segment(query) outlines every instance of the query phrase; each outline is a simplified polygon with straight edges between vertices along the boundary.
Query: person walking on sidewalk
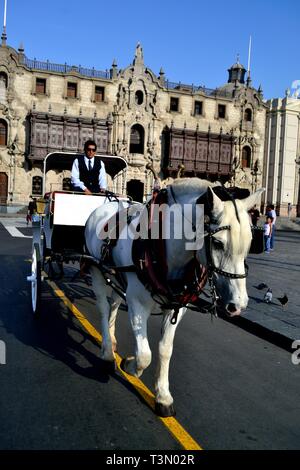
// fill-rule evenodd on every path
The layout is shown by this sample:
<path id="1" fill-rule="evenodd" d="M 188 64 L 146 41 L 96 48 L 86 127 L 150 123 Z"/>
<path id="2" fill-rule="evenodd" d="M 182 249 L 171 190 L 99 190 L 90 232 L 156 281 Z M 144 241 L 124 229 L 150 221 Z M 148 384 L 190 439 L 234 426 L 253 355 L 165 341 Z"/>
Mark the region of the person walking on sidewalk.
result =
<path id="1" fill-rule="evenodd" d="M 272 204 L 268 206 L 267 211 L 267 216 L 271 217 L 272 219 L 272 227 L 270 243 L 270 250 L 272 251 L 274 250 L 275 234 L 275 227 L 277 215 L 273 204 Z"/>
<path id="2" fill-rule="evenodd" d="M 37 211 L 37 205 L 36 198 L 33 198 L 31 195 L 31 199 L 28 205 L 27 214 L 26 218 L 27 224 L 27 226 L 29 222 L 32 222 L 32 217 Z"/>
<path id="3" fill-rule="evenodd" d="M 270 253 L 270 245 L 272 230 L 272 218 L 271 216 L 267 216 L 266 219 L 266 221 L 264 225 L 264 233 L 265 249 L 265 253 Z"/>
<path id="4" fill-rule="evenodd" d="M 260 218 L 260 214 L 258 208 L 257 210 L 256 204 L 254 207 L 250 209 L 249 213 L 251 218 L 252 225 L 256 227 L 259 219 Z"/>

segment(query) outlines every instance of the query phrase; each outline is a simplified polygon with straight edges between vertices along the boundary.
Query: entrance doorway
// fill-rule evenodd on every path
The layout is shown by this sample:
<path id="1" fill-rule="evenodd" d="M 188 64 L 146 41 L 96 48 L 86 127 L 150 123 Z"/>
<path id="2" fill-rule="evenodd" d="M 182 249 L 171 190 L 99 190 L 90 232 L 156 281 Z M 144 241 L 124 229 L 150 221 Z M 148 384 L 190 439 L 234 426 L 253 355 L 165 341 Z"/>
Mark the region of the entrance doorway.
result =
<path id="1" fill-rule="evenodd" d="M 7 203 L 8 189 L 8 177 L 6 173 L 2 172 L 0 172 L 0 204 L 5 204 Z"/>
<path id="2" fill-rule="evenodd" d="M 144 188 L 144 183 L 143 183 L 139 180 L 133 180 L 135 179 L 128 181 L 127 186 L 127 195 L 131 197 L 134 201 L 139 202 L 143 202 Z"/>

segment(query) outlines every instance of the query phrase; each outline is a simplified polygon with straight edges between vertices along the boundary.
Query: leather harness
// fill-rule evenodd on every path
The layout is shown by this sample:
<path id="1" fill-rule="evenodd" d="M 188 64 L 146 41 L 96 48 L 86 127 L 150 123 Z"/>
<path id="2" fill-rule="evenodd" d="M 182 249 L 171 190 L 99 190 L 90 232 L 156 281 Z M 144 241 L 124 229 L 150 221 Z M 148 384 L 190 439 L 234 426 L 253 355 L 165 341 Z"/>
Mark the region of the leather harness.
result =
<path id="1" fill-rule="evenodd" d="M 214 229 L 212 227 L 211 210 L 206 192 L 196 201 L 203 204 L 207 222 L 205 226 L 205 248 L 207 261 L 206 266 L 201 265 L 196 258 L 196 254 L 185 267 L 183 276 L 177 280 L 168 280 L 168 268 L 166 260 L 166 252 L 165 241 L 161 235 L 158 239 L 151 239 L 151 230 L 153 223 L 153 210 L 154 204 L 168 204 L 168 189 L 153 192 L 153 197 L 145 206 L 148 213 L 148 239 L 138 238 L 133 240 L 132 247 L 132 255 L 133 265 L 125 266 L 115 266 L 113 262 L 112 251 L 118 242 L 118 237 L 112 239 L 108 236 L 102 248 L 101 259 L 98 265 L 108 284 L 113 288 L 125 299 L 126 282 L 122 273 L 127 272 L 135 272 L 143 285 L 150 291 L 153 298 L 164 309 L 174 309 L 175 313 L 171 322 L 176 323 L 179 308 L 193 305 L 194 309 L 204 313 L 216 313 L 217 295 L 213 276 L 215 272 L 222 276 L 235 279 L 248 277 L 248 268 L 245 262 L 245 273 L 239 274 L 227 272 L 214 265 L 212 255 L 212 247 L 213 235 L 222 230 L 231 230 L 230 225 L 220 226 Z M 232 200 L 238 220 L 238 213 L 233 194 L 223 187 L 214 187 L 214 191 L 223 200 Z M 199 297 L 202 292 L 207 296 L 203 290 L 208 280 L 212 303 L 207 302 Z M 119 231 L 117 215 L 117 222 L 113 229 L 115 233 Z M 111 275 L 115 275 L 118 286 L 110 279 Z M 171 194 L 176 204 L 176 196 L 171 186 Z M 128 224 L 131 218 L 128 214 Z M 130 208 L 125 210 L 129 213 Z"/>

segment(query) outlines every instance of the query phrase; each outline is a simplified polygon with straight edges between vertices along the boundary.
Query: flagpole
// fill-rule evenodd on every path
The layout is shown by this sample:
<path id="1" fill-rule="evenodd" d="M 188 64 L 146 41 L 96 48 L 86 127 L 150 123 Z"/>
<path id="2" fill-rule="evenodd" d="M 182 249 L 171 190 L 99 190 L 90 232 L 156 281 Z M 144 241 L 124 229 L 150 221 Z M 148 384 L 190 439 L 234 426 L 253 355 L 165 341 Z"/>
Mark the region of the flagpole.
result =
<path id="1" fill-rule="evenodd" d="M 248 76 L 250 76 L 250 65 L 251 49 L 251 43 L 252 39 L 250 34 L 249 44 L 248 53 Z"/>
<path id="2" fill-rule="evenodd" d="M 6 28 L 6 22 L 7 6 L 7 0 L 4 0 L 4 26 L 3 24 L 4 28 Z"/>
<path id="3" fill-rule="evenodd" d="M 6 41 L 7 37 L 6 32 L 6 26 L 7 8 L 7 0 L 4 0 L 4 11 L 3 28 L 3 32 L 1 37 L 2 41 L 2 45 L 6 45 Z"/>

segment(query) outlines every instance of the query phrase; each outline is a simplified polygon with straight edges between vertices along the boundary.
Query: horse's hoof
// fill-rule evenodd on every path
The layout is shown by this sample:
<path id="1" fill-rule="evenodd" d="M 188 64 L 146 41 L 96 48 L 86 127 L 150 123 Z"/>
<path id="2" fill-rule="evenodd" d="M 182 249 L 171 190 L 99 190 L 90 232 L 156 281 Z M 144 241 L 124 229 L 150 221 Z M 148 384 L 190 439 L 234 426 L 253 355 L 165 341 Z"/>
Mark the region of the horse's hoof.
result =
<path id="1" fill-rule="evenodd" d="M 103 368 L 104 369 L 106 373 L 111 374 L 115 373 L 117 369 L 116 362 L 117 361 L 106 361 L 102 360 Z"/>
<path id="2" fill-rule="evenodd" d="M 169 417 L 177 415 L 173 404 L 169 405 L 169 406 L 160 404 L 162 403 L 155 403 L 155 412 L 158 416 L 163 417 Z"/>
<path id="3" fill-rule="evenodd" d="M 123 358 L 120 364 L 120 368 L 125 372 L 126 372 L 125 366 L 127 361 L 127 359 L 125 358 Z"/>
<path id="4" fill-rule="evenodd" d="M 139 376 L 136 374 L 131 370 L 130 369 L 130 365 L 132 368 L 133 360 L 134 362 L 134 357 L 132 356 L 127 357 L 123 358 L 120 364 L 120 368 L 126 373 L 130 375 L 137 376 L 135 377 Z"/>

